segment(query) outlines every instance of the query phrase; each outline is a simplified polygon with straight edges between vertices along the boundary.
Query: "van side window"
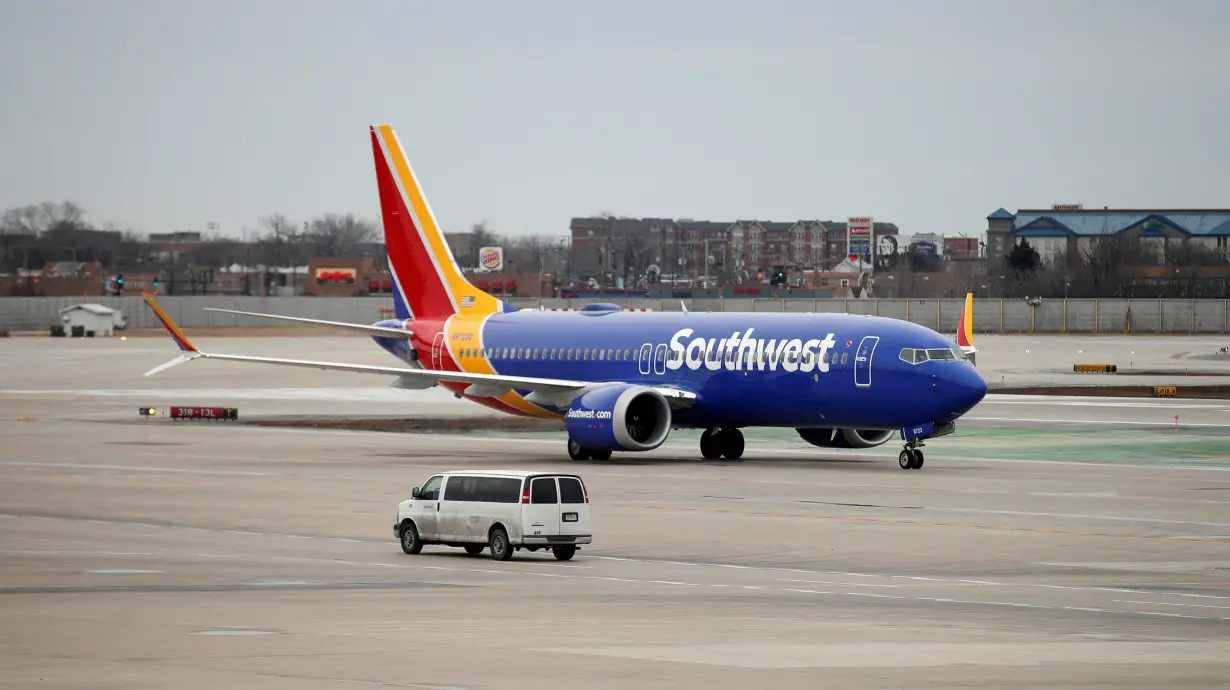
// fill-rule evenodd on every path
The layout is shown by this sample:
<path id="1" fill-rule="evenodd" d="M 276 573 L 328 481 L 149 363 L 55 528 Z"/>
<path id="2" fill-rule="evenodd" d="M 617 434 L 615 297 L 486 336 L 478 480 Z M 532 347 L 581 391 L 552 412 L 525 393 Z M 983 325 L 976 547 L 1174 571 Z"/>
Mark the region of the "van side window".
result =
<path id="1" fill-rule="evenodd" d="M 538 478 L 533 481 L 531 491 L 531 503 L 536 504 L 554 504 L 558 502 L 556 488 L 554 478 Z"/>
<path id="2" fill-rule="evenodd" d="M 441 476 L 434 476 L 427 481 L 420 489 L 420 496 L 421 500 L 438 500 L 443 479 Z"/>
<path id="3" fill-rule="evenodd" d="M 584 503 L 584 494 L 582 486 L 578 479 L 570 477 L 558 477 L 561 503 L 570 504 L 577 504 Z"/>
<path id="4" fill-rule="evenodd" d="M 477 479 L 476 497 L 470 500 L 486 502 L 515 504 L 520 502 L 520 496 L 521 480 L 515 478 L 493 477 L 482 477 Z"/>
<path id="5" fill-rule="evenodd" d="M 475 500 L 477 478 L 473 477 L 453 476 L 448 478 L 445 488 L 444 495 L 445 500 L 450 501 L 471 501 Z"/>

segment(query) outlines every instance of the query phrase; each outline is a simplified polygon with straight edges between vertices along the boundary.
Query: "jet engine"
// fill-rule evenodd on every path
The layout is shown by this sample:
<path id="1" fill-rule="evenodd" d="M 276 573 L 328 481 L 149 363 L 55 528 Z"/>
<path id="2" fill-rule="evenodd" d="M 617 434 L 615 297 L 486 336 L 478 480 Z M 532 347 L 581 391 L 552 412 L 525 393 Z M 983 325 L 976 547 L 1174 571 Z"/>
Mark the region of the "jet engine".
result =
<path id="1" fill-rule="evenodd" d="M 830 448 L 871 448 L 885 443 L 894 437 L 897 432 L 890 430 L 852 429 L 800 428 L 796 430 L 803 439 L 814 446 Z"/>
<path id="2" fill-rule="evenodd" d="M 671 428 L 672 415 L 669 403 L 663 395 L 652 388 L 629 384 L 619 384 L 592 390 L 574 400 L 565 412 L 565 426 L 570 437 L 583 446 L 601 450 L 646 451 L 655 449 L 665 441 Z"/>

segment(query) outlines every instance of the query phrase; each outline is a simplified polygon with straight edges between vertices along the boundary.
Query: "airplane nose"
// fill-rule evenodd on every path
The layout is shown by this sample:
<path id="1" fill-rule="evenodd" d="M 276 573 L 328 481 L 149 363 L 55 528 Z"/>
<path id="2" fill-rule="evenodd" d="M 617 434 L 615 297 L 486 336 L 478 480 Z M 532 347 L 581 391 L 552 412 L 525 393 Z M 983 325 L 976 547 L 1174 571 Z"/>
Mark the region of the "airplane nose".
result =
<path id="1" fill-rule="evenodd" d="M 942 399 L 946 408 L 941 416 L 942 421 L 953 421 L 970 410 L 984 398 L 988 389 L 987 383 L 978 371 L 971 366 L 960 366 L 949 371 L 947 376 L 942 377 L 939 387 Z"/>
<path id="2" fill-rule="evenodd" d="M 975 368 L 971 367 L 963 367 L 963 371 L 956 377 L 954 384 L 956 401 L 960 410 L 967 411 L 980 402 L 986 395 L 988 388 L 987 382 Z"/>

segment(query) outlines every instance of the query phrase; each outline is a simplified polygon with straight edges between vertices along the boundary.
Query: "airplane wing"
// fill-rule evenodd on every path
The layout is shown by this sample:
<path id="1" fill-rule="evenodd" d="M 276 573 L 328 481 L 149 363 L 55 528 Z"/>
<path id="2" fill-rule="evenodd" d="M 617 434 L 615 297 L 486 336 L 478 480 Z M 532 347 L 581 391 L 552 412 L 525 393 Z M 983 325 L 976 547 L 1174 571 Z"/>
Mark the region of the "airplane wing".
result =
<path id="1" fill-rule="evenodd" d="M 512 391 L 532 391 L 526 398 L 531 402 L 545 402 L 561 407 L 567 406 L 577 397 L 591 390 L 612 385 L 620 385 L 621 381 L 601 382 L 442 371 L 402 367 L 371 365 L 210 353 L 199 350 L 148 294 L 143 292 L 143 296 L 182 352 L 180 356 L 145 373 L 148 376 L 195 359 L 212 359 L 263 364 L 397 376 L 409 381 L 443 381 L 472 384 L 465 389 L 465 394 L 476 397 L 498 397 Z M 665 396 L 673 406 L 688 405 L 696 398 L 695 394 L 684 389 L 663 386 L 653 388 Z"/>
<path id="2" fill-rule="evenodd" d="M 365 333 L 370 335 L 393 338 L 410 339 L 413 335 L 413 331 L 409 329 L 400 329 L 369 325 L 330 321 L 261 313 L 206 307 L 204 311 L 209 311 L 242 315 L 292 322 L 320 325 Z"/>

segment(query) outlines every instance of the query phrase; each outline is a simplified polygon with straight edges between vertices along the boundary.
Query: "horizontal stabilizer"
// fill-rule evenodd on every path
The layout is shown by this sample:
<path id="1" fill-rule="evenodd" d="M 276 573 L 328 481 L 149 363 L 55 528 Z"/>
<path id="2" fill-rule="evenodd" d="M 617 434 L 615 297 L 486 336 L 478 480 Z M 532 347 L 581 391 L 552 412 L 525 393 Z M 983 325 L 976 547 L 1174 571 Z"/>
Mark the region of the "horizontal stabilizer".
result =
<path id="1" fill-rule="evenodd" d="M 143 376 L 150 376 L 200 357 L 201 355 L 196 352 L 187 352 L 174 359 L 156 367 L 144 373 Z"/>
<path id="2" fill-rule="evenodd" d="M 206 311 L 220 312 L 307 324 L 311 324 L 361 332 L 375 336 L 409 339 L 413 337 L 413 331 L 406 329 L 400 329 L 369 325 L 330 321 L 261 313 L 206 307 Z"/>

